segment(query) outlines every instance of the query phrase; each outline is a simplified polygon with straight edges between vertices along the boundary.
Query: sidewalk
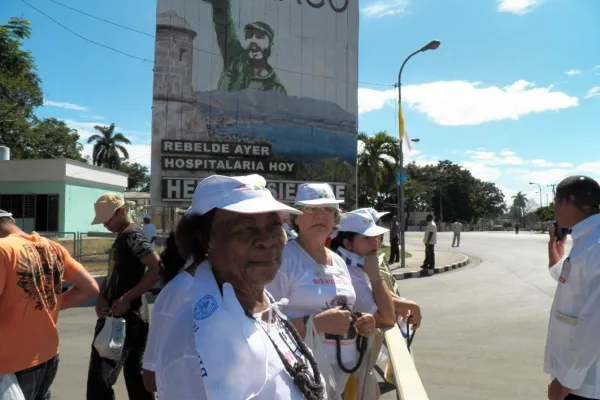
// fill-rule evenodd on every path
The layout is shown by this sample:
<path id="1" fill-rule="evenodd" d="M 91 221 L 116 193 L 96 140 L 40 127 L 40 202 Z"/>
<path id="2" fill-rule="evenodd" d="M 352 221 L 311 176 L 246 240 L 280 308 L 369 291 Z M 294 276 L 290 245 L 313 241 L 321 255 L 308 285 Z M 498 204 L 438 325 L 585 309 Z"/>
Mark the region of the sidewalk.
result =
<path id="1" fill-rule="evenodd" d="M 445 272 L 463 267 L 469 263 L 469 257 L 458 252 L 443 250 L 435 250 L 436 267 L 433 269 L 422 269 L 421 266 L 425 258 L 425 251 L 423 247 L 407 245 L 405 250 L 412 255 L 410 258 L 406 258 L 406 268 L 400 268 L 400 263 L 395 263 L 390 266 L 394 275 L 397 280 L 428 276 Z"/>

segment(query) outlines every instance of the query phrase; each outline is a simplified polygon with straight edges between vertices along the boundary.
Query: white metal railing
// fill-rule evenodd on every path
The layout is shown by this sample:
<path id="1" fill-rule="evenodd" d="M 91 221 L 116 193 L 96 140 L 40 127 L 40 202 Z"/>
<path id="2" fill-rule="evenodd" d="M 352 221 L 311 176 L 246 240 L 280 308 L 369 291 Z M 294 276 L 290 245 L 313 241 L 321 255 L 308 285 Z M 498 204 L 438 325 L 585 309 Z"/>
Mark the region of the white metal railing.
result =
<path id="1" fill-rule="evenodd" d="M 429 399 L 414 363 L 413 358 L 408 349 L 406 341 L 397 325 L 385 332 L 385 338 L 389 356 L 393 367 L 394 375 L 394 382 L 399 400 L 427 400 Z"/>

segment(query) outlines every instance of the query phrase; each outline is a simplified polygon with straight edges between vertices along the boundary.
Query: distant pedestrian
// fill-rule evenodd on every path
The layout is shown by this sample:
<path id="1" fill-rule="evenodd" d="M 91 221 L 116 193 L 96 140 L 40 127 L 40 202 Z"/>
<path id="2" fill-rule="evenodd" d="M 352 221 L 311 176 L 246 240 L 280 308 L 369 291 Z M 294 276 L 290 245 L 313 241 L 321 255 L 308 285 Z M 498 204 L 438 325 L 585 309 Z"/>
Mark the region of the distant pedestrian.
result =
<path id="1" fill-rule="evenodd" d="M 424 237 L 423 241 L 425 245 L 425 259 L 423 264 L 421 268 L 426 269 L 431 269 L 435 268 L 435 246 L 437 242 L 437 227 L 434 221 L 434 217 L 431 215 L 429 215 L 425 218 L 428 224 L 425 230 Z"/>
<path id="2" fill-rule="evenodd" d="M 388 262 L 390 264 L 396 263 L 400 261 L 399 241 L 400 227 L 399 223 L 397 220 L 397 216 L 393 215 L 390 227 L 390 234 L 389 232 L 390 240 L 390 256 Z"/>
<path id="3" fill-rule="evenodd" d="M 551 311 L 545 352 L 544 371 L 550 375 L 551 382 L 548 386 L 548 400 L 600 399 L 600 336 L 598 332 L 600 325 L 600 217 L 599 213 L 600 197 L 600 185 L 593 179 L 583 176 L 573 176 L 565 179 L 557 185 L 554 201 L 554 211 L 559 228 L 572 228 L 572 247 L 566 259 L 564 246 L 567 235 L 557 242 L 555 227 L 551 228 L 548 250 L 550 274 L 558 282 Z"/>
<path id="4" fill-rule="evenodd" d="M 145 214 L 143 218 L 143 231 L 144 235 L 150 243 L 152 247 L 153 251 L 156 247 L 156 244 L 155 244 L 157 236 L 157 231 L 154 223 L 152 223 L 152 219 L 151 215 L 147 214 Z"/>
<path id="5" fill-rule="evenodd" d="M 100 357 L 98 351 L 92 346 L 87 385 L 87 400 L 110 400 L 115 398 L 113 387 L 122 368 L 124 372 L 125 383 L 130 400 L 154 400 L 154 394 L 146 391 L 142 377 L 142 359 L 145 349 L 149 327 L 148 318 L 149 311 L 144 296 L 159 280 L 159 258 L 139 226 L 132 222 L 125 209 L 125 203 L 120 195 L 113 193 L 105 193 L 94 203 L 95 217 L 91 224 L 103 224 L 105 228 L 118 235 L 112 246 L 110 253 L 108 274 L 101 286 L 101 291 L 96 302 L 96 313 L 98 317 L 94 337 L 101 331 L 109 314 L 126 319 L 126 336 L 122 359 L 116 362 L 112 360 Z"/>
<path id="6" fill-rule="evenodd" d="M 59 361 L 59 344 L 57 328 L 58 311 L 77 306 L 90 297 L 98 294 L 98 285 L 80 263 L 74 260 L 65 248 L 59 244 L 40 236 L 35 232 L 28 234 L 18 228 L 11 214 L 0 209 L 0 386 L 7 375 L 14 374 L 25 400 L 42 400 L 51 398 L 50 389 L 57 372 Z M 72 283 L 71 288 L 63 293 L 62 288 L 63 280 Z"/>
<path id="7" fill-rule="evenodd" d="M 515 233 L 518 234 L 519 234 L 519 232 L 520 226 L 518 222 L 515 225 Z"/>
<path id="8" fill-rule="evenodd" d="M 462 230 L 462 224 L 459 220 L 455 220 L 455 221 L 452 225 L 453 238 L 452 247 L 459 247 L 460 245 L 460 238 Z"/>

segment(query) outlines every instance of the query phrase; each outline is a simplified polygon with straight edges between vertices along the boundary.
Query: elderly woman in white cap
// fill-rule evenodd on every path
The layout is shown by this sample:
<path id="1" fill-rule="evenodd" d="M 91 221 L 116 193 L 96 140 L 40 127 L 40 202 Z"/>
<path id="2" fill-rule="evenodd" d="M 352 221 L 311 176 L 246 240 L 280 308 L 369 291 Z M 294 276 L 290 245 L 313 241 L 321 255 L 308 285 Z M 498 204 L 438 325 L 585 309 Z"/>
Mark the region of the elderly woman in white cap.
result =
<path id="1" fill-rule="evenodd" d="M 165 269 L 181 271 L 161 292 L 155 305 L 164 316 L 153 340 L 157 350 L 144 367 L 154 370 L 159 398 L 183 400 L 240 400 L 253 399 L 310 400 L 325 399 L 323 380 L 313 357 L 290 322 L 278 311 L 278 305 L 264 288 L 273 278 L 280 266 L 285 239 L 280 213 L 302 214 L 301 212 L 276 201 L 267 188 L 264 178 L 257 175 L 229 177 L 215 175 L 204 179 L 195 190 L 191 206 L 179 223 L 171 246 L 183 246 L 183 251 L 171 251 L 173 258 L 164 257 Z M 188 256 L 185 265 L 178 255 Z"/>
<path id="2" fill-rule="evenodd" d="M 372 293 L 357 293 L 354 288 L 345 261 L 324 245 L 328 236 L 339 221 L 339 205 L 342 201 L 336 200 L 330 185 L 323 183 L 302 184 L 298 189 L 295 200 L 295 205 L 304 214 L 292 217 L 291 223 L 298 236 L 295 240 L 288 242 L 284 251 L 282 264 L 275 278 L 266 288 L 278 300 L 286 298 L 289 303 L 282 309 L 303 337 L 315 355 L 320 370 L 324 377 L 328 395 L 332 398 L 339 399 L 343 394 L 348 377 L 359 368 L 366 350 L 366 337 L 375 333 L 375 319 L 370 313 L 357 314 L 355 307 L 356 299 Z"/>

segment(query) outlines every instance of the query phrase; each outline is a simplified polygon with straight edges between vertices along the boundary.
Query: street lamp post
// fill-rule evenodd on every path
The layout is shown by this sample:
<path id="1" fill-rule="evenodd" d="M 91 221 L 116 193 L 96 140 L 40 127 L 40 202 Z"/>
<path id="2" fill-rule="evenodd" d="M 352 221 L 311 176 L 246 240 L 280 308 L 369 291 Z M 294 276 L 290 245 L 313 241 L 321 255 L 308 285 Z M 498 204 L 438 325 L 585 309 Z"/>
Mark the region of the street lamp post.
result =
<path id="1" fill-rule="evenodd" d="M 556 184 L 548 184 L 547 186 L 552 188 L 553 197 L 554 195 L 555 197 L 556 192 L 555 194 Z"/>
<path id="2" fill-rule="evenodd" d="M 540 207 L 543 207 L 542 198 L 542 192 L 541 185 L 537 183 L 531 182 L 528 184 L 533 185 L 537 185 L 539 189 L 540 205 Z"/>
<path id="3" fill-rule="evenodd" d="M 405 267 L 405 232 L 404 209 L 404 191 L 403 182 L 404 172 L 403 145 L 402 140 L 399 140 L 398 152 L 399 166 L 399 183 L 397 189 L 398 207 L 397 212 L 400 228 L 400 254 L 401 268 Z M 437 40 L 433 40 L 418 50 L 409 55 L 403 62 L 399 71 L 397 84 L 398 92 L 398 105 L 400 111 L 401 109 L 401 78 L 404 67 L 410 58 L 419 53 L 431 50 L 435 50 L 440 47 L 441 42 Z"/>

